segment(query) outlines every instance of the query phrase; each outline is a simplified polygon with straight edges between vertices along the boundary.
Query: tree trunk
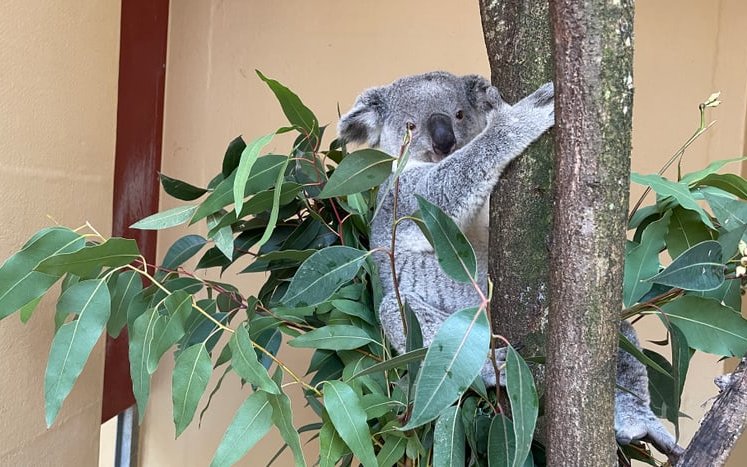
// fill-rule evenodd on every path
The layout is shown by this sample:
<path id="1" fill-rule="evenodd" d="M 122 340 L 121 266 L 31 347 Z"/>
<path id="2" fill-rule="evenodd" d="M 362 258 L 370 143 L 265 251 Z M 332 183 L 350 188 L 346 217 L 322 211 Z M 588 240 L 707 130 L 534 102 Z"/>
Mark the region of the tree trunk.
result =
<path id="1" fill-rule="evenodd" d="M 543 333 L 547 315 L 548 251 L 552 203 L 551 192 L 553 141 L 551 134 L 546 134 L 526 150 L 523 156 L 508 167 L 491 197 L 490 214 L 490 277 L 495 282 L 491 306 L 494 331 L 502 335 L 515 345 L 523 343 L 526 354 L 544 354 Z M 492 81 L 509 103 L 515 103 L 544 83 L 552 80 L 552 58 L 548 6 L 546 2 L 531 0 L 480 0 L 482 23 L 491 69 Z"/>
<path id="2" fill-rule="evenodd" d="M 618 343 L 619 313 L 622 307 L 622 285 L 630 164 L 632 106 L 633 0 L 611 0 L 588 2 L 553 0 L 550 5 L 554 39 L 556 87 L 556 182 L 553 217 L 547 364 L 547 465 L 616 466 L 616 448 L 613 425 L 616 360 Z"/>

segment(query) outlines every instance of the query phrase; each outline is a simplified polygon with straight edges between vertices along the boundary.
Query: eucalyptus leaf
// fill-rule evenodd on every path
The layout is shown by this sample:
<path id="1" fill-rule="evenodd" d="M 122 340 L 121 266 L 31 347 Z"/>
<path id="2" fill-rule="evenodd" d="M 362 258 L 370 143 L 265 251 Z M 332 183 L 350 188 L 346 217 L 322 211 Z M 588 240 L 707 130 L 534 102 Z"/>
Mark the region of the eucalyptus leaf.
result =
<path id="1" fill-rule="evenodd" d="M 691 186 L 699 184 L 700 181 L 712 174 L 714 174 L 723 167 L 728 164 L 745 160 L 744 156 L 739 158 L 735 158 L 715 161 L 711 163 L 704 169 L 682 176 L 680 183 L 690 184 Z"/>
<path id="2" fill-rule="evenodd" d="M 286 292 L 281 301 L 284 305 L 291 307 L 301 307 L 317 305 L 327 300 L 343 285 L 355 277 L 362 263 L 371 252 L 344 246 L 331 246 L 318 251 L 304 261 L 294 276 Z"/>
<path id="3" fill-rule="evenodd" d="M 354 454 L 364 466 L 377 467 L 377 463 L 366 419 L 366 415 L 354 390 L 346 384 L 340 381 L 326 381 L 323 388 L 324 404 L 328 415 L 337 432 Z"/>
<path id="4" fill-rule="evenodd" d="M 322 199 L 340 196 L 351 195 L 362 192 L 380 185 L 391 173 L 391 169 L 395 158 L 375 149 L 363 149 L 348 154 L 340 163 L 322 190 L 318 197 Z"/>
<path id="5" fill-rule="evenodd" d="M 435 425 L 433 451 L 433 463 L 434 467 L 444 467 L 461 466 L 465 465 L 465 435 L 460 412 L 458 405 L 454 405 L 445 410 L 439 417 Z"/>
<path id="6" fill-rule="evenodd" d="M 25 244 L 21 250 L 6 260 L 0 268 L 0 319 L 10 315 L 19 309 L 43 296 L 62 275 L 46 274 L 34 270 L 39 263 L 50 257 L 78 250 L 84 247 L 85 239 L 78 234 L 66 228 L 55 227 L 40 231 Z"/>
<path id="7" fill-rule="evenodd" d="M 275 132 L 258 138 L 248 144 L 242 151 L 238 166 L 235 173 L 233 188 L 234 205 L 237 212 L 240 212 L 244 201 L 244 188 L 251 173 L 253 167 L 259 156 L 260 151 L 274 138 Z"/>
<path id="8" fill-rule="evenodd" d="M 166 176 L 165 174 L 160 173 L 159 176 L 160 180 L 165 192 L 174 198 L 186 201 L 194 201 L 209 191 L 206 189 L 197 187 L 186 182 Z"/>
<path id="9" fill-rule="evenodd" d="M 652 288 L 652 283 L 644 281 L 658 272 L 659 268 L 658 254 L 665 246 L 665 237 L 667 233 L 671 211 L 668 211 L 658 220 L 648 225 L 643 233 L 641 243 L 629 250 L 626 254 L 624 265 L 623 296 L 624 306 L 628 307 L 634 304 Z"/>
<path id="10" fill-rule="evenodd" d="M 516 456 L 516 441 L 513 424 L 511 420 L 501 413 L 497 413 L 490 426 L 488 448 L 488 459 L 490 467 L 512 467 L 517 464 L 515 462 Z"/>
<path id="11" fill-rule="evenodd" d="M 232 260 L 233 258 L 233 248 L 234 244 L 233 233 L 230 224 L 213 230 L 220 222 L 224 215 L 225 214 L 216 213 L 208 216 L 207 221 L 208 229 L 210 229 L 210 238 L 214 241 L 215 245 L 227 259 Z"/>
<path id="12" fill-rule="evenodd" d="M 188 348 L 179 354 L 176 360 L 172 378 L 172 392 L 173 414 L 177 438 L 192 421 L 199 402 L 208 384 L 212 371 L 212 363 L 204 344 L 198 344 Z"/>
<path id="13" fill-rule="evenodd" d="M 135 240 L 119 238 L 110 238 L 101 244 L 86 247 L 73 252 L 58 254 L 42 261 L 36 267 L 37 271 L 52 275 L 61 275 L 65 273 L 69 273 L 84 277 L 101 267 L 118 267 L 126 265 L 138 258 L 140 254 Z"/>
<path id="14" fill-rule="evenodd" d="M 153 308 L 134 319 L 133 326 L 128 326 L 129 334 L 129 354 L 130 372 L 133 388 L 133 392 L 137 405 L 137 412 L 141 423 L 145 414 L 150 392 L 150 374 L 148 371 L 148 361 L 156 325 L 161 317 Z M 132 301 L 136 302 L 138 295 Z"/>
<path id="15" fill-rule="evenodd" d="M 477 264 L 474 250 L 465 236 L 454 221 L 437 206 L 421 196 L 416 195 L 421 214 L 436 253 L 439 264 L 445 273 L 455 280 L 462 282 L 469 282 L 475 280 L 477 276 Z"/>
<path id="16" fill-rule="evenodd" d="M 159 230 L 176 226 L 186 223 L 192 218 L 197 209 L 196 205 L 184 205 L 153 214 L 131 225 L 130 228 L 144 230 Z"/>
<path id="17" fill-rule="evenodd" d="M 153 331 L 153 338 L 148 352 L 147 365 L 147 370 L 150 374 L 154 373 L 160 360 L 164 354 L 182 338 L 186 332 L 185 325 L 192 311 L 192 296 L 182 290 L 177 290 L 166 298 L 164 303 L 168 312 L 168 316 L 161 316 Z"/>
<path id="18" fill-rule="evenodd" d="M 267 434 L 272 425 L 272 407 L 265 392 L 257 391 L 250 395 L 238 409 L 232 421 L 223 436 L 211 463 L 211 467 L 217 467 L 230 466 L 238 461 L 258 442 Z"/>
<path id="19" fill-rule="evenodd" d="M 661 312 L 665 314 L 670 322 L 678 327 L 685 336 L 690 347 L 705 352 L 722 356 L 740 356 L 747 353 L 747 321 L 738 313 L 714 300 L 690 295 L 686 295 L 661 306 Z"/>
<path id="20" fill-rule="evenodd" d="M 516 452 L 513 461 L 513 467 L 519 467 L 523 465 L 530 451 L 539 408 L 538 397 L 532 375 L 527 365 L 512 346 L 508 346 L 506 364 L 506 388 L 511 405 Z"/>
<path id="21" fill-rule="evenodd" d="M 62 325 L 53 338 L 44 379 L 45 411 L 47 426 L 50 427 L 56 418 L 63 401 L 67 397 L 80 374 L 89 356 L 105 327 L 110 314 L 110 295 L 105 281 L 100 279 L 77 282 L 65 291 L 58 301 L 57 308 L 77 315 L 77 319 Z"/>
<path id="22" fill-rule="evenodd" d="M 310 331 L 304 333 L 294 339 L 290 340 L 288 344 L 293 347 L 339 350 L 349 350 L 358 348 L 373 343 L 378 344 L 378 342 L 370 337 L 365 331 L 355 325 L 329 325 Z"/>
<path id="23" fill-rule="evenodd" d="M 185 235 L 171 245 L 164 257 L 161 267 L 168 270 L 175 270 L 200 251 L 206 243 L 205 239 L 199 235 Z"/>
<path id="24" fill-rule="evenodd" d="M 714 239 L 713 231 L 707 228 L 702 222 L 699 215 L 693 211 L 678 206 L 673 209 L 666 238 L 667 249 L 672 259 L 676 258 L 688 249 L 703 241 Z"/>
<path id="25" fill-rule="evenodd" d="M 385 435 L 384 438 L 384 443 L 376 458 L 379 467 L 391 467 L 398 464 L 398 463 L 402 458 L 405 453 L 405 449 L 408 441 L 407 438 L 401 436 Z"/>
<path id="26" fill-rule="evenodd" d="M 319 467 L 335 467 L 339 459 L 343 456 L 347 449 L 347 447 L 331 422 L 325 421 L 321 427 L 319 435 L 320 450 Z"/>
<path id="27" fill-rule="evenodd" d="M 716 289 L 721 286 L 724 281 L 724 272 L 725 266 L 721 263 L 722 257 L 722 248 L 718 241 L 712 240 L 706 240 L 693 246 L 680 255 L 668 266 L 664 270 L 650 278 L 647 281 L 666 285 L 692 291 L 706 291 Z"/>
<path id="28" fill-rule="evenodd" d="M 286 394 L 281 392 L 278 394 L 268 394 L 268 399 L 273 409 L 272 420 L 274 424 L 278 429 L 283 439 L 292 450 L 294 458 L 294 462 L 297 467 L 305 467 L 306 463 L 303 452 L 298 431 L 293 427 L 291 401 Z"/>
<path id="29" fill-rule="evenodd" d="M 261 237 L 257 243 L 257 248 L 259 249 L 268 242 L 272 235 L 276 226 L 279 215 L 279 210 L 281 205 L 284 205 L 290 202 L 283 199 L 284 192 L 283 175 L 290 161 L 290 157 L 285 160 L 285 162 L 278 174 L 273 192 L 272 206 L 270 211 L 270 215 L 265 229 Z M 240 211 L 237 206 L 236 211 Z"/>
<path id="30" fill-rule="evenodd" d="M 318 121 L 312 112 L 305 106 L 297 95 L 276 80 L 268 78 L 258 70 L 256 70 L 257 75 L 268 85 L 278 100 L 284 113 L 291 124 L 305 131 L 306 135 L 313 135 L 319 132 L 319 125 Z"/>
<path id="31" fill-rule="evenodd" d="M 222 164 L 222 171 L 220 175 L 222 175 L 223 179 L 228 178 L 235 171 L 239 164 L 240 159 L 246 144 L 242 137 L 243 136 L 238 136 L 230 142 L 225 152 Z"/>
<path id="32" fill-rule="evenodd" d="M 705 211 L 697 202 L 686 183 L 674 182 L 666 179 L 659 175 L 653 174 L 643 175 L 633 172 L 631 174 L 631 182 L 651 187 L 656 193 L 664 197 L 672 197 L 681 206 L 686 209 L 696 212 L 707 227 L 714 229 L 715 228 L 708 215 Z"/>
<path id="33" fill-rule="evenodd" d="M 280 394 L 280 390 L 270 377 L 266 370 L 258 360 L 257 356 L 245 326 L 239 326 L 229 342 L 232 354 L 231 363 L 234 369 L 239 376 L 246 381 L 269 393 L 276 394 Z"/>
<path id="34" fill-rule="evenodd" d="M 717 187 L 742 199 L 747 199 L 747 181 L 739 175 L 733 174 L 710 174 L 698 182 L 699 185 L 703 185 Z"/>
<path id="35" fill-rule="evenodd" d="M 484 311 L 478 308 L 469 308 L 456 312 L 447 318 L 439 329 L 428 349 L 417 379 L 411 418 L 402 429 L 406 430 L 420 426 L 436 418 L 463 394 L 477 376 L 487 359 L 490 337 L 490 330 Z"/>
<path id="36" fill-rule="evenodd" d="M 126 271 L 116 276 L 116 281 L 113 287 L 110 287 L 111 301 L 111 316 L 107 323 L 107 330 L 110 336 L 114 338 L 118 337 L 121 331 L 127 322 L 127 311 L 135 295 L 141 292 L 143 288 L 140 274 L 135 271 Z"/>
<path id="37" fill-rule="evenodd" d="M 267 155 L 258 158 L 252 167 L 250 175 L 247 179 L 244 189 L 244 196 L 253 195 L 272 186 L 275 182 L 279 173 L 285 164 L 287 157 L 278 155 Z M 234 201 L 233 192 L 234 182 L 236 175 L 234 172 L 218 184 L 215 189 L 199 206 L 194 214 L 191 223 L 194 223 L 214 213 L 219 211 Z"/>

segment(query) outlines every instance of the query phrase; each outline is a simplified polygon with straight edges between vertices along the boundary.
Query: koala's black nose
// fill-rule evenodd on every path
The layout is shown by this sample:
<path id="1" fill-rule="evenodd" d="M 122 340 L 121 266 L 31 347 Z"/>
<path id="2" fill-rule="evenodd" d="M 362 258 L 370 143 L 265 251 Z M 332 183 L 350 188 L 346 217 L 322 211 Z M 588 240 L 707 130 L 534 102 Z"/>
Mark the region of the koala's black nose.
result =
<path id="1" fill-rule="evenodd" d="M 427 126 L 432 142 L 433 149 L 436 154 L 443 156 L 449 155 L 454 148 L 456 141 L 450 117 L 444 114 L 434 114 L 427 120 Z"/>

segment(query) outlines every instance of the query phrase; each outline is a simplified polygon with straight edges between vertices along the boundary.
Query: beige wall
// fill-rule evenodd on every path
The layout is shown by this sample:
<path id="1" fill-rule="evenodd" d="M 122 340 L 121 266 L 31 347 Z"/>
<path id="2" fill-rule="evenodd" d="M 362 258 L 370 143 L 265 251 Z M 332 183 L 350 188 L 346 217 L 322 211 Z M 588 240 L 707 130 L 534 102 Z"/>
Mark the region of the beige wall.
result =
<path id="1" fill-rule="evenodd" d="M 0 178 L 3 188 L 0 216 L 5 221 L 0 230 L 0 257 L 4 258 L 17 249 L 35 230 L 53 223 L 48 214 L 62 224 L 76 226 L 89 220 L 104 232 L 109 231 L 111 216 L 111 194 L 115 130 L 119 24 L 119 1 L 55 2 L 36 0 L 3 0 L 0 19 Z M 97 463 L 103 362 L 103 341 L 96 347 L 85 370 L 51 430 L 45 428 L 43 389 L 43 377 L 53 331 L 54 301 L 44 301 L 28 325 L 22 327 L 16 315 L 0 321 L 0 466 L 89 466 Z"/>
<path id="2" fill-rule="evenodd" d="M 285 124 L 281 111 L 264 84 L 254 76 L 255 67 L 294 89 L 325 123 L 336 124 L 337 102 L 344 112 L 363 88 L 391 81 L 400 76 L 435 69 L 489 75 L 476 2 L 442 2 L 437 10 L 426 0 L 406 2 L 269 2 L 184 0 L 172 3 L 166 93 L 163 170 L 168 175 L 204 184 L 217 172 L 226 143 L 239 133 L 251 139 Z M 636 42 L 633 170 L 653 173 L 694 130 L 698 122 L 697 105 L 714 90 L 723 90 L 724 104 L 713 113 L 720 123 L 687 153 L 684 169 L 701 167 L 711 160 L 741 155 L 744 141 L 747 73 L 744 28 L 747 6 L 738 0 L 716 2 L 701 0 L 638 1 L 636 20 Z M 159 371 L 154 378 L 151 402 L 142 431 L 141 453 L 144 466 L 207 464 L 234 411 L 246 395 L 235 378 L 227 379 L 198 432 L 193 426 L 174 442 L 170 395 L 170 371 Z M 715 392 L 709 380 L 722 369 L 715 359 L 702 356 L 696 357 L 688 382 L 684 411 L 694 420 L 683 420 L 683 443 L 689 439 L 703 410 L 698 406 Z M 241 465 L 263 465 L 281 444 L 276 434 L 256 447 Z M 644 338 L 662 338 L 664 332 L 648 318 L 639 327 Z M 311 419 L 297 398 L 294 402 L 297 426 Z M 288 357 L 294 369 L 305 370 L 306 356 L 297 353 Z M 182 232 L 170 232 L 159 238 L 162 253 Z M 260 279 L 242 278 L 247 292 L 255 289 Z M 286 452 L 278 465 L 291 462 Z M 174 204 L 165 200 L 162 209 Z"/>

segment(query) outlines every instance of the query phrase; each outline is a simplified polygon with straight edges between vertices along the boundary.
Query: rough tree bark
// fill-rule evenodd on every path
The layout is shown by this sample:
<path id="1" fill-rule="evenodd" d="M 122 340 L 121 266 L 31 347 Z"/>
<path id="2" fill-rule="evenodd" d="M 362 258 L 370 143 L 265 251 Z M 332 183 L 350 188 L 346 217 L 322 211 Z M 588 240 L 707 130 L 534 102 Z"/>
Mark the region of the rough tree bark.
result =
<path id="1" fill-rule="evenodd" d="M 491 197 L 490 216 L 490 276 L 495 283 L 491 306 L 494 330 L 514 344 L 522 343 L 527 354 L 544 354 L 543 334 L 547 316 L 548 250 L 552 210 L 551 184 L 553 165 L 553 141 L 551 133 L 542 137 L 527 150 L 523 156 L 509 166 Z M 514 103 L 532 92 L 542 84 L 552 80 L 553 67 L 548 6 L 547 2 L 530 0 L 480 0 L 482 25 L 491 68 L 492 82 L 500 91 L 507 102 Z"/>
<path id="2" fill-rule="evenodd" d="M 483 27 L 492 73 L 492 80 L 508 101 L 514 103 L 556 75 L 557 120 L 565 122 L 557 129 L 564 135 L 558 145 L 560 152 L 554 228 L 553 258 L 559 263 L 550 266 L 548 247 L 553 216 L 552 180 L 553 176 L 552 135 L 547 135 L 531 147 L 518 162 L 509 167 L 491 199 L 490 275 L 496 284 L 491 304 L 495 330 L 513 342 L 525 344 L 529 354 L 543 350 L 543 335 L 546 331 L 548 295 L 553 294 L 553 337 L 548 344 L 549 367 L 547 399 L 552 409 L 547 425 L 549 465 L 615 465 L 615 448 L 612 419 L 618 310 L 621 306 L 622 261 L 627 200 L 632 100 L 632 2 L 551 2 L 554 14 L 558 66 L 553 69 L 551 32 L 547 2 L 511 0 L 480 0 Z M 566 4 L 581 3 L 570 10 Z"/>
<path id="3" fill-rule="evenodd" d="M 548 465 L 613 466 L 617 464 L 613 424 L 616 359 L 618 344 L 619 311 L 622 307 L 622 284 L 630 163 L 632 110 L 633 0 L 576 1 L 572 0 L 551 0 L 550 7 L 554 40 L 556 88 L 556 176 L 550 282 L 550 306 L 547 351 L 547 390 L 546 397 Z"/>

